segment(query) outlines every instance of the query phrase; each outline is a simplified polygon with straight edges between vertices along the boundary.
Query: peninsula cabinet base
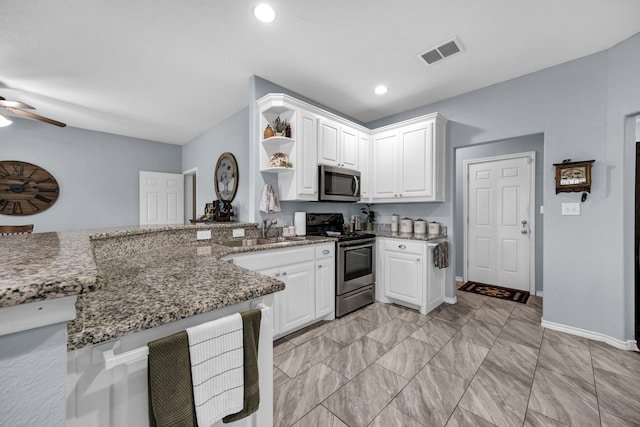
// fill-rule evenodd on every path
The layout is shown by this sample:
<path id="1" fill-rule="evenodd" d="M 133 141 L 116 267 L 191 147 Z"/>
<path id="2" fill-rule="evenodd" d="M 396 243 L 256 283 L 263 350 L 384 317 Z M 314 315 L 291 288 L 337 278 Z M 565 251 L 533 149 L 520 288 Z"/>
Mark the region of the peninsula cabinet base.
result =
<path id="1" fill-rule="evenodd" d="M 262 302 L 271 309 L 263 311 L 260 332 L 258 362 L 260 394 L 260 406 L 257 412 L 244 419 L 224 425 L 221 419 L 213 427 L 229 426 L 234 427 L 264 427 L 273 425 L 273 374 L 272 317 L 273 295 L 268 295 L 257 299 L 241 303 L 126 336 L 122 338 L 68 352 L 68 377 L 67 426 L 72 427 L 149 426 L 148 413 L 147 358 L 144 349 L 149 341 L 164 337 L 188 328 L 238 312 L 250 310 Z"/>

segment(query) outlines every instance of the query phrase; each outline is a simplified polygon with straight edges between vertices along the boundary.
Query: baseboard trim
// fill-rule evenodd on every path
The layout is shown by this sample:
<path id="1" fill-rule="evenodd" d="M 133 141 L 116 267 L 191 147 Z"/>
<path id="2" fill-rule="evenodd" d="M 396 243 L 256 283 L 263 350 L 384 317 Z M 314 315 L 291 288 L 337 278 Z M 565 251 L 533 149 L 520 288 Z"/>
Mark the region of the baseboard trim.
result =
<path id="1" fill-rule="evenodd" d="M 543 291 L 536 291 L 535 295 L 539 297 L 543 297 Z"/>
<path id="2" fill-rule="evenodd" d="M 635 341 L 630 339 L 626 341 L 617 339 L 601 333 L 552 322 L 542 319 L 541 324 L 544 328 L 546 328 L 574 335 L 590 339 L 596 341 L 604 342 L 619 349 L 630 351 L 639 351 Z"/>
<path id="3" fill-rule="evenodd" d="M 456 276 L 455 279 L 458 282 L 464 282 L 464 281 L 463 277 Z"/>
<path id="4" fill-rule="evenodd" d="M 457 297 L 446 297 L 445 295 L 444 300 L 444 302 L 450 304 L 456 304 L 457 302 Z"/>

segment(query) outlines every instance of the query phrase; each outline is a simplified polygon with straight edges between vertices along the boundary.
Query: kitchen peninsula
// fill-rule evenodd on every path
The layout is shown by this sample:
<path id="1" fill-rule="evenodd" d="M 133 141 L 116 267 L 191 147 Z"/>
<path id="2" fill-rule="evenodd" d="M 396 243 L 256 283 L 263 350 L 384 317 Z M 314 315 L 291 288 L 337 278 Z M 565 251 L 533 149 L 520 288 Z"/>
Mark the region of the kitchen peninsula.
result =
<path id="1" fill-rule="evenodd" d="M 46 233 L 5 237 L 0 248 L 0 258 L 4 260 L 0 268 L 0 368 L 2 375 L 11 385 L 11 396 L 3 396 L 0 408 L 6 422 L 13 419 L 51 425 L 102 425 L 120 421 L 131 423 L 140 413 L 132 416 L 133 405 L 146 404 L 146 390 L 127 390 L 126 383 L 145 372 L 146 360 L 112 362 L 113 370 L 105 371 L 105 355 L 117 356 L 145 345 L 149 341 L 228 314 L 253 308 L 261 302 L 268 306 L 273 304 L 272 293 L 285 289 L 282 282 L 241 268 L 221 259 L 225 255 L 256 250 L 256 247 L 226 247 L 215 243 L 232 239 L 232 230 L 242 228 L 246 237 L 258 236 L 256 224 L 226 224 L 149 227 L 95 232 Z M 260 342 L 266 356 L 271 359 L 271 318 L 269 313 L 263 323 Z M 261 376 L 261 389 L 271 390 L 271 370 Z M 211 230 L 211 240 L 196 240 L 196 230 Z M 314 244 L 319 241 L 298 240 L 286 242 L 287 246 Z M 262 407 L 271 412 L 270 394 L 265 393 Z M 263 245 L 258 249 L 281 248 L 281 244 Z"/>

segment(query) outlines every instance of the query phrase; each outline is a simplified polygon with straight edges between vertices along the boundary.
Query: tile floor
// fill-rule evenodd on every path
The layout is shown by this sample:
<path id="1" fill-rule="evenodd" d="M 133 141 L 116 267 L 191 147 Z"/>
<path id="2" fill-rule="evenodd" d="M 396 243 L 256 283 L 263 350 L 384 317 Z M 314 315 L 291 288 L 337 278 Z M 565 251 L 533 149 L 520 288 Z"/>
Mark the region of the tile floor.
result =
<path id="1" fill-rule="evenodd" d="M 443 304 L 427 316 L 395 305 L 377 303 L 335 321 L 319 323 L 274 342 L 274 425 L 279 426 L 348 426 L 352 427 L 473 426 L 601 426 L 605 427 L 640 426 L 640 353 L 622 351 L 605 344 L 541 328 L 542 299 L 532 296 L 526 305 L 458 291 L 458 304 Z"/>

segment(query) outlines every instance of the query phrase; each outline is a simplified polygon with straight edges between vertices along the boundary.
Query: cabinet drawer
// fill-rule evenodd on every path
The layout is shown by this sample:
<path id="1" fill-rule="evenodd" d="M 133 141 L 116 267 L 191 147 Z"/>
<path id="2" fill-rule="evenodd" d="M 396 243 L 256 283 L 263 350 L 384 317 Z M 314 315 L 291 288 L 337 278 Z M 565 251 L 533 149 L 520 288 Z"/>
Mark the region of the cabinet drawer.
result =
<path id="1" fill-rule="evenodd" d="M 315 247 L 303 247 L 300 246 L 288 249 L 274 249 L 261 251 L 249 254 L 243 254 L 233 255 L 234 263 L 239 266 L 246 268 L 253 271 L 283 266 L 284 265 L 290 265 L 303 262 L 313 261 L 315 257 Z"/>
<path id="2" fill-rule="evenodd" d="M 326 245 L 318 246 L 316 249 L 315 255 L 316 259 L 325 258 L 333 258 L 335 255 L 335 244 L 329 244 L 331 245 Z"/>
<path id="3" fill-rule="evenodd" d="M 398 239 L 394 240 L 384 240 L 384 251 L 392 251 L 406 253 L 410 253 L 420 255 L 423 253 L 425 247 L 425 243 L 421 242 L 417 242 L 403 239 Z"/>

